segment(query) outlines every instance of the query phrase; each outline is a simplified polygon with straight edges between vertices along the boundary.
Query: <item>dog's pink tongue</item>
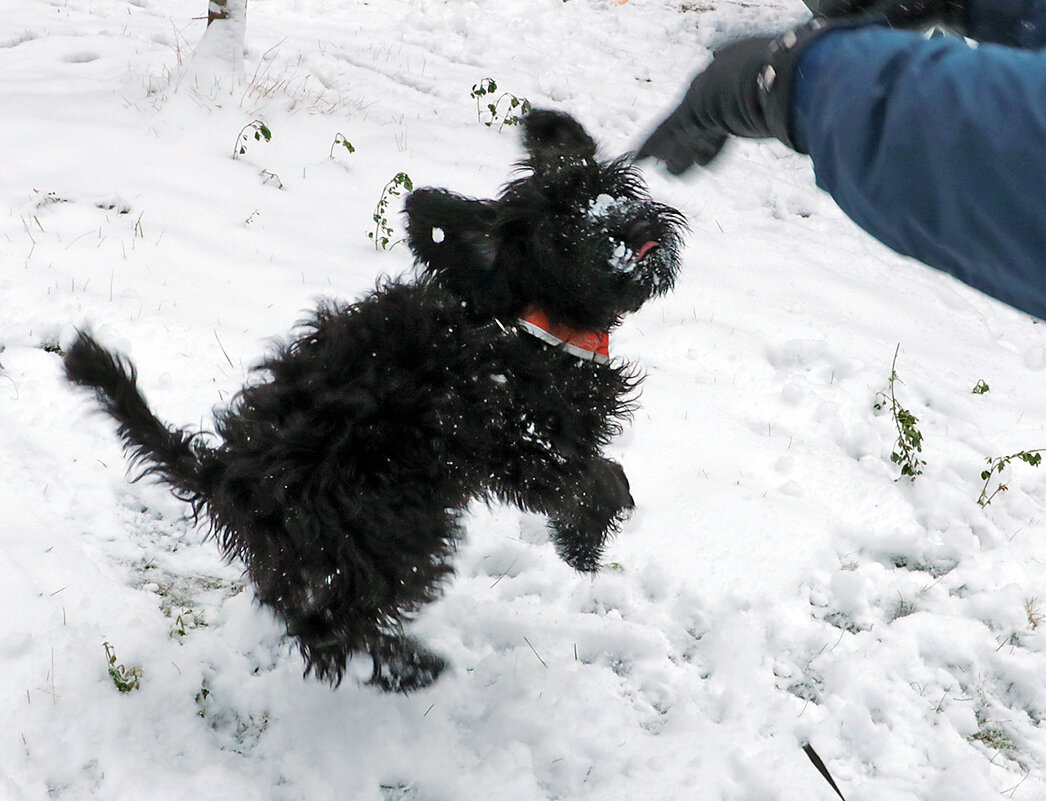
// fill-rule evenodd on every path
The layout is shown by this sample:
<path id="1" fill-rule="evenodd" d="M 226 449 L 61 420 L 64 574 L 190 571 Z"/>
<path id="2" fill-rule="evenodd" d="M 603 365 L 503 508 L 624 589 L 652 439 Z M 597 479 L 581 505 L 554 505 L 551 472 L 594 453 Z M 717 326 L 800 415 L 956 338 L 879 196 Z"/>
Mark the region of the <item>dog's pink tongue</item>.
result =
<path id="1" fill-rule="evenodd" d="M 652 250 L 659 246 L 656 241 L 648 241 L 641 246 L 636 255 L 637 262 L 641 260 Z"/>

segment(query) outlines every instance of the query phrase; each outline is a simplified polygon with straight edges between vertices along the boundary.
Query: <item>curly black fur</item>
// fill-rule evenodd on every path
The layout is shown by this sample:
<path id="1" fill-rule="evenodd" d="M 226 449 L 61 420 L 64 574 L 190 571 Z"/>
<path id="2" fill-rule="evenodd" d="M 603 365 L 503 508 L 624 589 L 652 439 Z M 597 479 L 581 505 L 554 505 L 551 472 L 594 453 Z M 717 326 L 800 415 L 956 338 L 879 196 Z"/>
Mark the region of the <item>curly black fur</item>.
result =
<path id="1" fill-rule="evenodd" d="M 165 426 L 152 414 L 137 388 L 134 368 L 83 332 L 64 358 L 69 381 L 93 389 L 135 460 L 208 515 L 225 556 L 243 560 L 259 600 L 281 618 L 300 645 L 307 672 L 337 684 L 352 653 L 366 651 L 374 660 L 373 682 L 385 689 L 407 691 L 430 684 L 446 664 L 402 630 L 412 613 L 438 595 L 461 530 L 460 513 L 472 498 L 504 501 L 548 516 L 557 553 L 577 570 L 596 571 L 604 545 L 634 505 L 623 469 L 600 453 L 630 413 L 638 378 L 628 363 L 583 361 L 524 332 L 515 319 L 529 306 L 541 306 L 553 320 L 579 328 L 610 328 L 646 299 L 669 289 L 676 273 L 682 216 L 649 200 L 634 169 L 626 161 L 597 162 L 593 141 L 571 117 L 553 112 L 534 112 L 525 120 L 526 174 L 509 184 L 497 200 L 476 200 L 433 189 L 415 191 L 407 200 L 409 242 L 420 266 L 416 281 L 387 281 L 355 304 L 324 303 L 304 324 L 300 335 L 261 364 L 268 380 L 246 387 L 215 422 L 220 443 L 210 448 L 194 435 Z"/>

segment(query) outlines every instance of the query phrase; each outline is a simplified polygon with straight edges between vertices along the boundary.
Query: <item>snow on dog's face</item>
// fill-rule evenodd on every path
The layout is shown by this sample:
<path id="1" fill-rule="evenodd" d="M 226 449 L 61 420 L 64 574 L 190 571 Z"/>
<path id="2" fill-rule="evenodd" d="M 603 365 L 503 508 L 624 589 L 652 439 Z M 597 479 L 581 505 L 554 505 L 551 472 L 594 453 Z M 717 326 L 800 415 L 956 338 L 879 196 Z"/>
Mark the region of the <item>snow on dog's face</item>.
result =
<path id="1" fill-rule="evenodd" d="M 638 171 L 627 159 L 597 161 L 595 143 L 571 116 L 557 112 L 534 111 L 524 119 L 524 141 L 529 156 L 519 165 L 526 173 L 508 184 L 496 200 L 474 200 L 433 188 L 415 191 L 407 200 L 408 242 L 424 272 L 464 299 L 479 316 L 510 317 L 529 307 L 539 307 L 555 321 L 578 328 L 607 330 L 649 298 L 667 292 L 674 284 L 685 221 L 680 212 L 650 199 Z"/>

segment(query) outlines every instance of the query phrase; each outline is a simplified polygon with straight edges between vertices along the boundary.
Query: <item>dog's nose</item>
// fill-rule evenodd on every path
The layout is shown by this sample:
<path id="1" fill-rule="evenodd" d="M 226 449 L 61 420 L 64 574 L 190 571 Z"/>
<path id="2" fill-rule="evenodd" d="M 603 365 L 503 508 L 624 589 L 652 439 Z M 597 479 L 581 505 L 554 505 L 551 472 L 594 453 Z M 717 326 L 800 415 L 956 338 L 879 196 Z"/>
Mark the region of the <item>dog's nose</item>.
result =
<path id="1" fill-rule="evenodd" d="M 657 233 L 662 227 L 657 219 L 646 217 L 635 220 L 629 227 L 629 234 L 636 239 L 654 239 L 658 238 Z"/>
<path id="2" fill-rule="evenodd" d="M 631 223 L 626 230 L 627 238 L 633 242 L 654 238 L 647 235 L 652 231 L 654 226 L 653 222 L 647 219 L 639 219 Z"/>

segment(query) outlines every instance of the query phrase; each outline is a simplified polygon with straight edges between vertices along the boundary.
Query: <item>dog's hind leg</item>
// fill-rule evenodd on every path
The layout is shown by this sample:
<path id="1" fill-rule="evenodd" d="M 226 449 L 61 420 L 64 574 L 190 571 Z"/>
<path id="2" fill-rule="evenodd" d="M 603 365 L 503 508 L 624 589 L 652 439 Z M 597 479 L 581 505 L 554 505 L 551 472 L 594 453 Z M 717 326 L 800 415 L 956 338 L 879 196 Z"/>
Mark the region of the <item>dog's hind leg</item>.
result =
<path id="1" fill-rule="evenodd" d="M 373 672 L 368 682 L 383 690 L 408 693 L 433 683 L 448 664 L 442 657 L 426 648 L 420 641 L 403 633 L 397 624 L 389 622 L 376 627 L 374 619 L 383 615 L 378 609 L 363 613 L 346 614 L 344 610 L 336 613 L 322 607 L 288 620 L 288 633 L 296 638 L 306 663 L 306 672 L 335 686 L 340 684 L 349 661 L 355 656 L 370 655 L 373 661 Z M 276 605 L 278 611 L 287 619 L 291 613 L 290 609 Z"/>
<path id="2" fill-rule="evenodd" d="M 618 531 L 620 525 L 634 505 L 625 473 L 620 464 L 604 458 L 597 458 L 588 463 L 574 485 L 566 487 L 549 515 L 553 540 L 558 554 L 568 565 L 581 572 L 593 572 L 599 568 L 601 555 L 608 538 Z"/>
<path id="3" fill-rule="evenodd" d="M 442 657 L 426 648 L 421 642 L 400 632 L 381 634 L 368 643 L 373 662 L 373 673 L 369 682 L 383 690 L 407 693 L 423 688 L 433 683 L 447 666 L 447 662 Z"/>
<path id="4" fill-rule="evenodd" d="M 308 667 L 306 672 L 337 686 L 345 673 L 347 663 L 355 655 L 369 654 L 373 661 L 373 671 L 368 683 L 388 692 L 408 693 L 425 687 L 434 682 L 447 666 L 446 660 L 428 649 L 418 640 L 399 631 L 373 631 L 361 635 L 357 641 L 331 634 L 325 638 L 303 628 L 299 628 L 292 632 L 298 639 Z"/>

